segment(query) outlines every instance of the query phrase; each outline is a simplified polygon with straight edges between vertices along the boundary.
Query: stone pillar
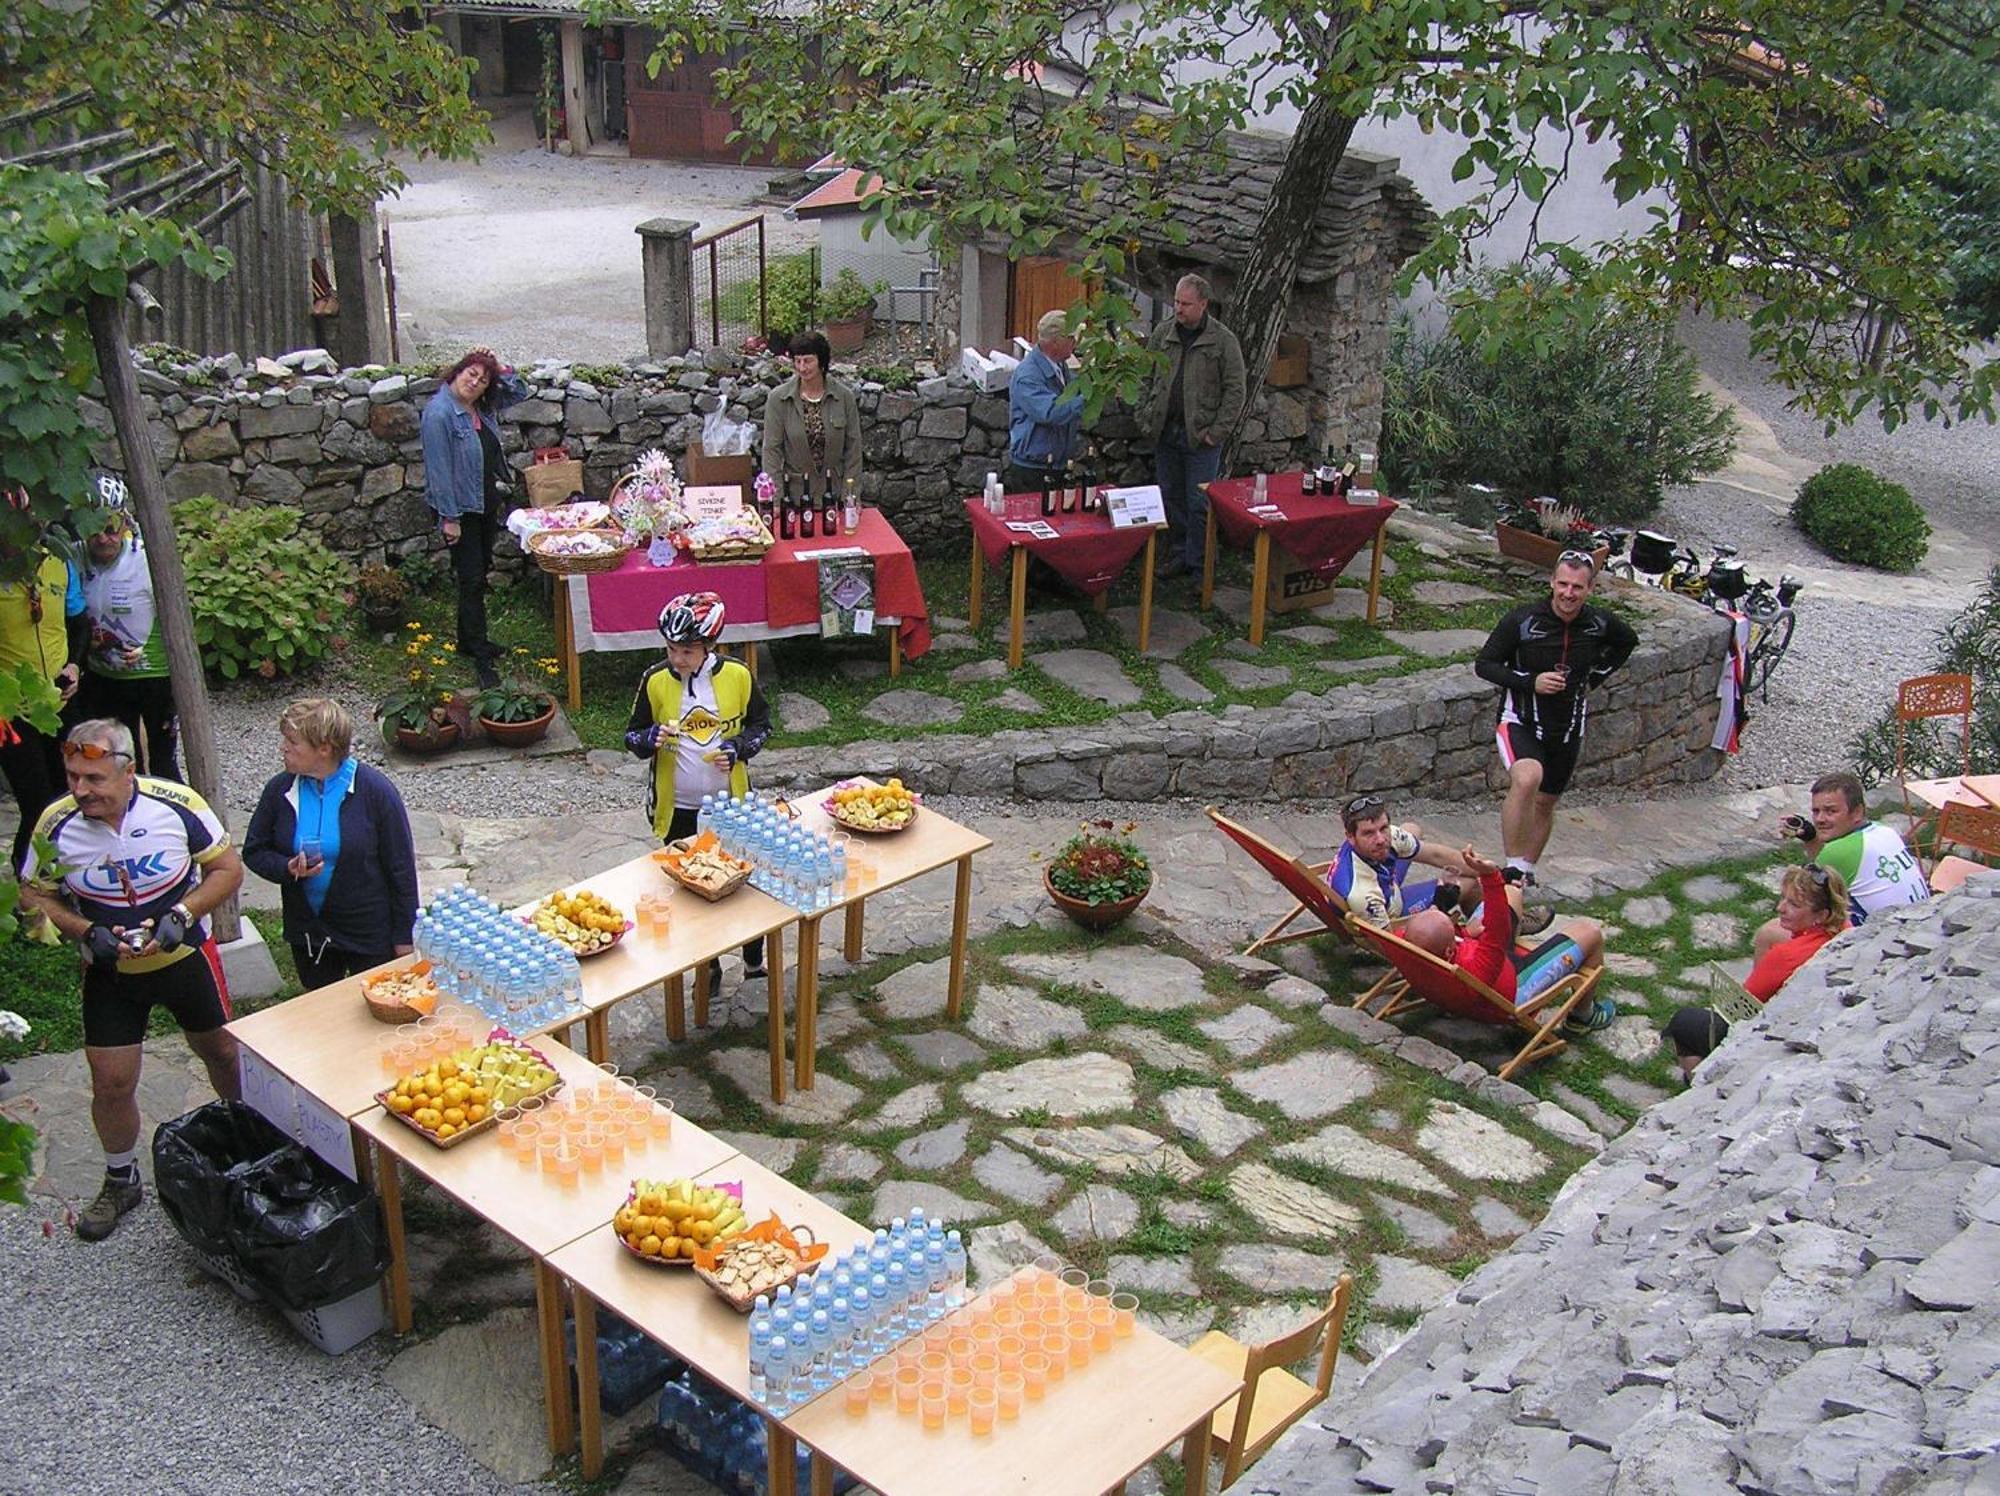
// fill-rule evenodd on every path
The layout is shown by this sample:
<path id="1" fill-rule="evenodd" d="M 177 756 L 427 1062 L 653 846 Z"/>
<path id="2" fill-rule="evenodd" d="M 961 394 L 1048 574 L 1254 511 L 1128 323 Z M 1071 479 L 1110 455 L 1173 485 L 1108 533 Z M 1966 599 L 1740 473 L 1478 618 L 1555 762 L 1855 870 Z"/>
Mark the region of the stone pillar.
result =
<path id="1" fill-rule="evenodd" d="M 567 139 L 573 155 L 582 156 L 587 152 L 590 138 L 587 127 L 582 22 L 565 20 L 560 27 L 560 54 L 562 97 Z"/>
<path id="2" fill-rule="evenodd" d="M 642 239 L 643 294 L 648 357 L 661 358 L 685 354 L 693 344 L 694 293 L 692 254 L 692 238 L 699 225 L 697 221 L 659 218 L 638 225 L 636 231 Z"/>

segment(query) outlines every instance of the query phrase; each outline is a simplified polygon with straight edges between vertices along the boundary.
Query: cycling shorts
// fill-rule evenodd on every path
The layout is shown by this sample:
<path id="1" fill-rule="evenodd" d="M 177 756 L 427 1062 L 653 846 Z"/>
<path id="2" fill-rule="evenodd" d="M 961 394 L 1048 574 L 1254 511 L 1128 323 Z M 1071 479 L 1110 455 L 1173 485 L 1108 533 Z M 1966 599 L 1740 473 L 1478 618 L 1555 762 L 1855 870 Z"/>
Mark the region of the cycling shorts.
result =
<path id="1" fill-rule="evenodd" d="M 99 970 L 86 964 L 83 982 L 83 1019 L 86 1046 L 119 1047 L 139 1044 L 144 1040 L 153 1007 L 167 1008 L 184 1032 L 198 1034 L 213 1031 L 229 1022 L 232 1016 L 218 948 L 212 939 L 205 941 L 184 958 L 166 966 L 139 972 Z"/>
<path id="2" fill-rule="evenodd" d="M 1558 742 L 1548 742 L 1522 723 L 1502 721 L 1496 728 L 1496 739 L 1503 766 L 1510 770 L 1517 760 L 1525 759 L 1540 762 L 1544 771 L 1539 793 L 1555 796 L 1564 793 L 1576 767 L 1581 745 L 1581 735 Z"/>
<path id="3" fill-rule="evenodd" d="M 1565 934 L 1556 933 L 1528 952 L 1515 951 L 1510 956 L 1516 975 L 1515 1001 L 1517 1005 L 1527 1003 L 1558 982 L 1582 968 L 1583 951 L 1574 939 Z"/>

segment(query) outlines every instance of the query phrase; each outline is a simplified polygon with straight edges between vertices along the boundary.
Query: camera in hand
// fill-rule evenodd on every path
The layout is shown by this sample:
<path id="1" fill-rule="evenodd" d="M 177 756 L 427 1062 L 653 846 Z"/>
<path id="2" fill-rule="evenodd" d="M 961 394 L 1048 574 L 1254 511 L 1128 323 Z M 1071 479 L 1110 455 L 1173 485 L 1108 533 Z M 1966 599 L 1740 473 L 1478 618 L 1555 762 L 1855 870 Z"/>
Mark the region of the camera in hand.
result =
<path id="1" fill-rule="evenodd" d="M 1501 869 L 1501 876 L 1504 882 L 1510 884 L 1521 884 L 1528 876 L 1524 869 L 1514 866 L 1506 866 Z"/>
<path id="2" fill-rule="evenodd" d="M 1786 833 L 1802 841 L 1810 841 L 1815 839 L 1815 826 L 1806 818 L 1796 814 L 1785 816 L 1782 826 Z"/>

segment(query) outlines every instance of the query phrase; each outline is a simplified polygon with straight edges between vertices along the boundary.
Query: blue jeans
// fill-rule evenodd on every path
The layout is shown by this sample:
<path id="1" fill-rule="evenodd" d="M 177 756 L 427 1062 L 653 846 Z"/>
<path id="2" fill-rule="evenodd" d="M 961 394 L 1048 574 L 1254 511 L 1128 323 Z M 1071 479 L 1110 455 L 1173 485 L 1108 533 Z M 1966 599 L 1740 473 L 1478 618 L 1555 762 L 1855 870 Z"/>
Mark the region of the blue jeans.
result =
<path id="1" fill-rule="evenodd" d="M 1200 486 L 1219 477 L 1221 454 L 1220 446 L 1192 447 L 1182 424 L 1170 420 L 1156 445 L 1155 472 L 1169 524 L 1168 555 L 1178 554 L 1189 570 L 1200 571 L 1205 560 L 1208 499 Z"/>

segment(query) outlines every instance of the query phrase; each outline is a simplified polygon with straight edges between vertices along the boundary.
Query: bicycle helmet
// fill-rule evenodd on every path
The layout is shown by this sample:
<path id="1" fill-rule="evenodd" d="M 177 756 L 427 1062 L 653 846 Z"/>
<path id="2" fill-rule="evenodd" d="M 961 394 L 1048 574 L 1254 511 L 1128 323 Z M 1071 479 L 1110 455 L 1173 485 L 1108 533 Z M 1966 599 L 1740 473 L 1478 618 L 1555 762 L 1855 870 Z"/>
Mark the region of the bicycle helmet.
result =
<path id="1" fill-rule="evenodd" d="M 659 616 L 658 628 L 667 643 L 674 644 L 699 643 L 710 646 L 718 641 L 724 626 L 725 611 L 722 599 L 714 591 L 678 595 L 667 603 Z"/>
<path id="2" fill-rule="evenodd" d="M 129 490 L 121 475 L 105 469 L 92 469 L 90 477 L 90 508 L 105 519 L 126 513 L 129 508 Z"/>

